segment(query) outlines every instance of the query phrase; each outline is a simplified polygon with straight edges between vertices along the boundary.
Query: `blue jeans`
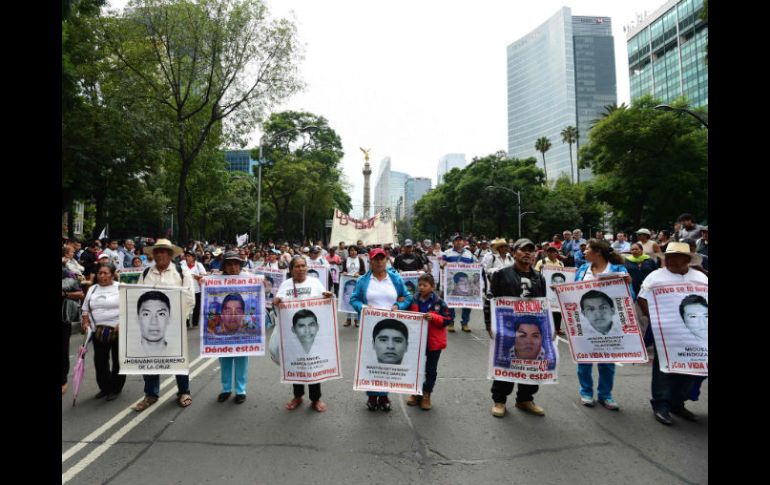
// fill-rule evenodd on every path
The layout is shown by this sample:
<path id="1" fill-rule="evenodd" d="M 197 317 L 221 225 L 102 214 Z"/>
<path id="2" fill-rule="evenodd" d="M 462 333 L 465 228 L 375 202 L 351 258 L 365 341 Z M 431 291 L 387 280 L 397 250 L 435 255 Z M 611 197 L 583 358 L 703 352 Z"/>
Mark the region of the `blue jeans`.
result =
<path id="1" fill-rule="evenodd" d="M 599 373 L 599 381 L 597 393 L 599 400 L 607 400 L 612 398 L 612 390 L 614 381 L 615 369 L 615 364 L 609 363 L 608 364 L 600 363 L 597 365 Z M 587 398 L 593 398 L 593 377 L 592 379 L 593 364 L 578 364 L 577 373 L 580 385 L 580 395 Z"/>
<path id="2" fill-rule="evenodd" d="M 437 367 L 440 355 L 441 355 L 441 350 L 437 350 L 435 351 L 427 351 L 426 353 L 425 380 L 423 386 L 423 393 L 432 393 L 437 377 Z"/>
<path id="3" fill-rule="evenodd" d="M 144 389 L 145 396 L 159 397 L 160 387 L 160 375 L 143 375 L 145 384 Z M 189 375 L 175 375 L 176 379 L 178 391 L 177 395 L 186 394 L 190 394 L 189 383 Z"/>
<path id="4" fill-rule="evenodd" d="M 236 394 L 245 395 L 248 378 L 248 356 L 239 356 L 237 357 L 220 357 L 222 393 L 227 393 L 232 391 L 233 373 L 234 368 L 235 386 L 235 390 Z"/>
<path id="5" fill-rule="evenodd" d="M 461 325 L 466 325 L 469 323 L 471 308 L 461 308 Z M 455 318 L 456 316 L 454 308 L 450 308 L 449 311 L 451 319 L 452 326 L 455 322 Z"/>

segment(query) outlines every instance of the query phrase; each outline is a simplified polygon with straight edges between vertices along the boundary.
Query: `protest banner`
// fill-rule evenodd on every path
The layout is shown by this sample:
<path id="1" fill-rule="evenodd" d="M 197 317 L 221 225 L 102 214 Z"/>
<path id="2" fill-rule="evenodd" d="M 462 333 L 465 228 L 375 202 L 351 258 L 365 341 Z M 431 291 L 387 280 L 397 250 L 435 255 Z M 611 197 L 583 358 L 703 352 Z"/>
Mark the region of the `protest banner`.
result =
<path id="1" fill-rule="evenodd" d="M 224 357 L 254 355 L 265 355 L 265 293 L 263 275 L 250 275 L 232 276 L 206 276 L 201 280 L 200 343 L 200 354 L 205 357 Z"/>
<path id="2" fill-rule="evenodd" d="M 356 219 L 336 209 L 333 219 L 331 236 L 330 240 L 335 242 L 343 241 L 346 245 L 357 244 L 358 239 L 362 241 L 364 245 L 369 246 L 379 244 L 391 244 L 395 243 L 393 221 L 388 212 L 381 212 L 370 218 L 363 220 Z"/>
<path id="3" fill-rule="evenodd" d="M 549 301 L 551 310 L 557 312 L 561 312 L 561 311 L 556 294 L 552 288 L 555 285 L 565 283 L 570 283 L 574 282 L 577 268 L 573 267 L 561 267 L 549 265 L 545 265 L 540 269 L 546 283 L 546 297 Z"/>
<path id="4" fill-rule="evenodd" d="M 126 269 L 120 270 L 119 275 L 119 282 L 126 284 L 136 284 L 139 280 L 145 268 L 139 268 L 137 269 Z"/>
<path id="5" fill-rule="evenodd" d="M 370 265 L 369 257 L 368 253 L 359 253 L 359 256 L 363 259 L 365 268 L 365 273 L 369 271 L 369 263 Z"/>
<path id="6" fill-rule="evenodd" d="M 427 256 L 431 267 L 431 273 L 437 285 L 440 283 L 440 272 L 441 274 L 439 258 L 436 256 Z"/>
<path id="7" fill-rule="evenodd" d="M 364 306 L 360 327 L 354 386 L 354 390 L 363 391 L 374 391 L 421 395 L 425 371 L 425 351 L 427 343 L 428 322 L 422 313 L 385 310 Z"/>
<path id="8" fill-rule="evenodd" d="M 413 297 L 417 294 L 419 294 L 418 287 L 418 280 L 420 276 L 425 273 L 422 271 L 405 271 L 403 272 L 399 272 L 402 279 L 406 287 L 409 292 Z"/>
<path id="9" fill-rule="evenodd" d="M 120 331 L 118 335 L 120 374 L 189 374 L 189 360 L 183 292 L 183 288 L 162 287 L 158 288 L 144 285 L 119 285 L 120 303 Z"/>
<path id="10" fill-rule="evenodd" d="M 344 313 L 357 314 L 357 313 L 350 303 L 350 298 L 354 292 L 357 281 L 357 277 L 343 274 L 340 278 L 338 301 L 338 311 Z"/>
<path id="11" fill-rule="evenodd" d="M 527 384 L 556 384 L 558 380 L 558 350 L 553 339 L 554 327 L 551 317 L 550 306 L 546 298 L 532 298 L 499 297 L 491 299 L 491 327 L 493 338 L 490 343 L 488 379 Z"/>
<path id="12" fill-rule="evenodd" d="M 316 298 L 303 300 L 287 301 L 279 304 L 280 362 L 282 383 L 318 383 L 329 380 L 342 378 L 335 302 L 334 298 Z"/>
<path id="13" fill-rule="evenodd" d="M 708 284 L 700 283 L 676 283 L 651 287 L 651 298 L 647 299 L 650 316 L 650 321 L 657 350 L 659 368 L 662 372 L 703 376 L 708 376 Z"/>
<path id="14" fill-rule="evenodd" d="M 255 275 L 261 275 L 264 279 L 263 283 L 265 295 L 265 309 L 272 309 L 272 301 L 278 289 L 286 278 L 286 270 L 278 269 L 273 269 L 266 267 L 256 267 L 253 271 Z"/>
<path id="15" fill-rule="evenodd" d="M 623 277 L 614 277 L 562 284 L 554 287 L 566 327 L 573 360 L 577 363 L 644 363 L 649 361 L 634 309 L 634 303 L 628 286 Z"/>
<path id="16" fill-rule="evenodd" d="M 307 266 L 308 270 L 307 276 L 319 279 L 323 286 L 326 291 L 329 291 L 329 287 L 328 280 L 329 275 L 328 272 L 329 268 L 325 266 L 321 263 L 314 263 L 309 260 Z"/>
<path id="17" fill-rule="evenodd" d="M 341 271 L 341 266 L 336 264 L 332 264 L 330 263 L 329 271 L 331 276 L 331 279 L 333 284 L 338 284 L 339 282 L 339 275 Z"/>
<path id="18" fill-rule="evenodd" d="M 477 263 L 468 264 L 464 263 L 446 263 L 444 270 L 444 299 L 449 308 L 460 308 L 483 309 L 482 288 L 482 265 Z"/>

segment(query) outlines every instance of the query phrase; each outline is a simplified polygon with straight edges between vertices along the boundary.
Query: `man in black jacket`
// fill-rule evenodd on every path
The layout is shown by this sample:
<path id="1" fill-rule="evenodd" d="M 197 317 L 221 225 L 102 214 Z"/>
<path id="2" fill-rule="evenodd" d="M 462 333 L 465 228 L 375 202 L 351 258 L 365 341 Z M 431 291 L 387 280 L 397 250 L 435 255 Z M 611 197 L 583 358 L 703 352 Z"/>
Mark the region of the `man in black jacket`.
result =
<path id="1" fill-rule="evenodd" d="M 421 255 L 415 252 L 412 240 L 406 238 L 403 248 L 403 253 L 398 255 L 395 259 L 393 266 L 397 271 L 425 271 L 426 261 Z"/>
<path id="2" fill-rule="evenodd" d="M 511 297 L 536 298 L 546 296 L 546 284 L 541 274 L 533 269 L 535 245 L 528 239 L 524 238 L 515 242 L 512 247 L 514 260 L 514 265 L 499 270 L 493 273 L 491 284 L 491 297 L 507 296 Z M 526 412 L 539 416 L 545 416 L 544 409 L 534 403 L 533 396 L 539 389 L 538 385 L 523 384 L 519 383 L 516 399 L 516 407 Z M 505 404 L 508 396 L 512 393 L 514 386 L 512 382 L 494 380 L 491 390 L 494 403 L 491 414 L 496 417 L 503 417 L 506 412 Z M 491 325 L 491 319 L 485 317 L 485 322 L 488 333 L 492 338 Z"/>

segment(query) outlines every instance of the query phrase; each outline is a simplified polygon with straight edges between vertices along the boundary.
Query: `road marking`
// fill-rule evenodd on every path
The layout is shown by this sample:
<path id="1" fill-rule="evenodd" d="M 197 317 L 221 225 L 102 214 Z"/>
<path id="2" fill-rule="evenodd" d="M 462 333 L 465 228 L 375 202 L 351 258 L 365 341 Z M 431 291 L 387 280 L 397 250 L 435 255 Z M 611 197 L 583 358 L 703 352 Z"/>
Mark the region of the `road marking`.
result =
<path id="1" fill-rule="evenodd" d="M 76 444 L 67 450 L 62 455 L 62 463 L 63 463 L 99 436 L 106 432 L 114 426 L 126 416 L 132 412 L 136 412 L 131 407 L 143 399 L 142 397 L 131 405 L 120 412 L 110 420 Z M 161 391 L 175 381 L 175 377 L 171 376 L 163 382 L 160 387 Z M 192 369 L 204 356 L 200 356 L 189 365 Z M 211 359 L 212 361 L 219 359 Z"/>
<path id="2" fill-rule="evenodd" d="M 172 396 L 176 395 L 177 389 L 171 389 L 158 400 L 154 405 L 142 412 L 107 439 L 107 440 L 68 470 L 62 474 L 62 484 L 66 483 L 91 464 L 122 438 L 126 434 L 134 428 L 156 410 L 160 408 L 159 403 L 164 402 Z M 196 376 L 213 363 L 218 361 L 218 359 L 209 358 L 207 362 L 199 366 L 190 376 L 191 379 Z"/>
<path id="3" fill-rule="evenodd" d="M 563 342 L 568 344 L 568 341 L 564 339 L 561 337 L 557 337 L 558 339 L 559 340 Z M 621 363 L 616 363 L 615 365 L 622 367 L 625 365 Z"/>

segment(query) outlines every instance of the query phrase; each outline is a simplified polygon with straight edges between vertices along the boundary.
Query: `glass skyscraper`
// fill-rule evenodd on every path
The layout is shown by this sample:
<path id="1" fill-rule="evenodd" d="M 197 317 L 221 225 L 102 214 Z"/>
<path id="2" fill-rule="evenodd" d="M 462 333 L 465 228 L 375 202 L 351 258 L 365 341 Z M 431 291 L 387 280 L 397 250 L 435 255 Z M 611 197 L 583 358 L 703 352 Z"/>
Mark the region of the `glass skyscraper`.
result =
<path id="1" fill-rule="evenodd" d="M 253 167 L 259 163 L 250 157 L 250 150 L 225 150 L 224 155 L 225 159 L 228 163 L 228 171 L 242 171 L 250 174 L 254 174 Z"/>
<path id="2" fill-rule="evenodd" d="M 569 7 L 564 7 L 542 25 L 507 47 L 508 106 L 508 156 L 519 158 L 535 157 L 543 168 L 542 155 L 535 148 L 536 139 L 547 136 L 551 143 L 551 148 L 545 154 L 548 178 L 554 180 L 562 174 L 571 175 L 569 144 L 562 143 L 561 131 L 568 126 L 578 127 L 579 140 L 571 146 L 573 164 L 577 171 L 577 151 L 582 141 L 587 140 L 588 131 L 593 120 L 599 118 L 605 105 L 617 102 L 613 39 L 611 32 L 611 21 L 609 17 L 572 17 Z M 591 178 L 590 169 L 580 172 L 580 180 Z"/>
<path id="3" fill-rule="evenodd" d="M 705 63 L 708 24 L 699 18 L 703 5 L 703 0 L 670 0 L 639 24 L 631 28 L 627 34 L 630 87 L 631 100 L 649 94 L 664 103 L 669 103 L 683 94 L 692 107 L 708 107 L 708 67 Z"/>

